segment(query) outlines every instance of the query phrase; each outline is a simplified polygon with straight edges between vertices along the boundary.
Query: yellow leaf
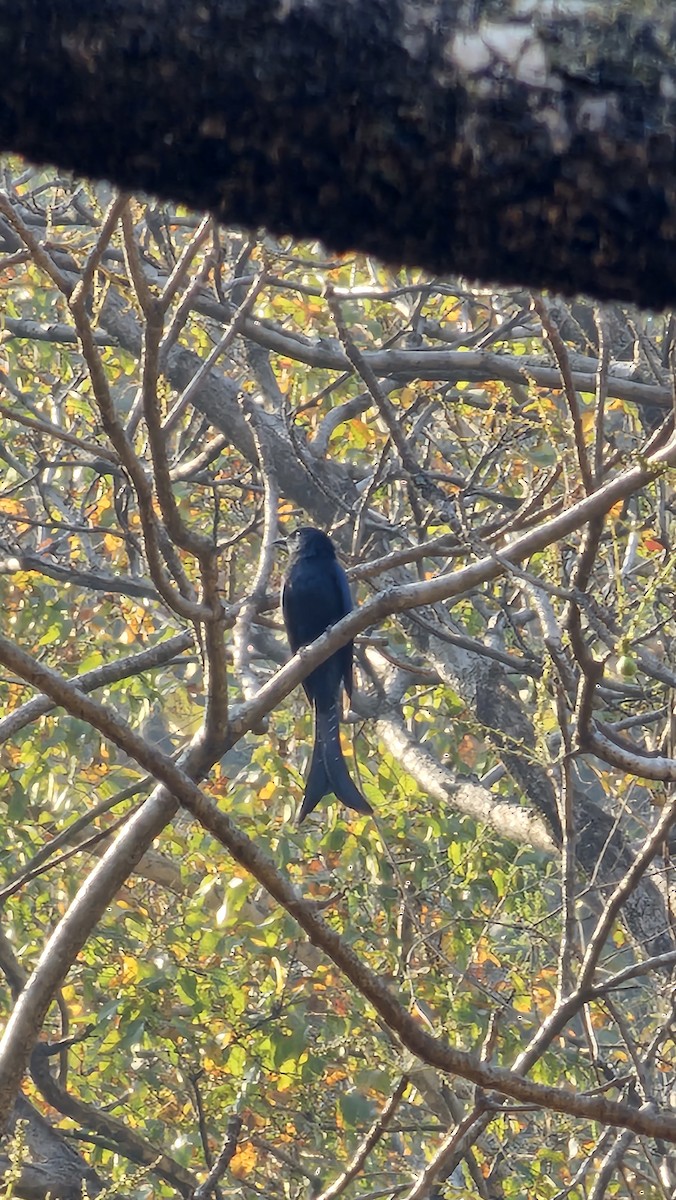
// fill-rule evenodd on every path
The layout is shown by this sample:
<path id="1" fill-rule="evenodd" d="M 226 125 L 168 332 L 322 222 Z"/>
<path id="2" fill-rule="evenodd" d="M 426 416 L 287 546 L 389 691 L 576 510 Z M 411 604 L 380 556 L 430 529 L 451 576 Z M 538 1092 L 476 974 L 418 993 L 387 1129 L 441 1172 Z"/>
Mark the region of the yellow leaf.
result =
<path id="1" fill-rule="evenodd" d="M 529 1013 L 532 1008 L 532 1004 L 530 998 L 524 995 L 515 997 L 512 1001 L 512 1005 L 518 1012 L 525 1013 Z"/>
<path id="2" fill-rule="evenodd" d="M 594 432 L 596 415 L 594 410 L 590 410 L 588 411 L 584 411 L 581 415 L 581 420 L 583 432 L 585 437 L 589 437 L 590 434 Z"/>
<path id="3" fill-rule="evenodd" d="M 258 1157 L 255 1149 L 251 1142 L 248 1142 L 243 1145 L 239 1146 L 230 1164 L 230 1171 L 237 1178 L 241 1179 L 245 1178 L 252 1173 L 257 1164 Z"/>
<path id="4" fill-rule="evenodd" d="M 534 998 L 539 1008 L 547 1013 L 554 1007 L 554 997 L 549 989 L 537 986 L 533 988 Z"/>
<path id="5" fill-rule="evenodd" d="M 121 981 L 124 984 L 130 984 L 137 980 L 139 973 L 139 965 L 138 961 L 135 957 L 128 955 L 123 955 Z"/>

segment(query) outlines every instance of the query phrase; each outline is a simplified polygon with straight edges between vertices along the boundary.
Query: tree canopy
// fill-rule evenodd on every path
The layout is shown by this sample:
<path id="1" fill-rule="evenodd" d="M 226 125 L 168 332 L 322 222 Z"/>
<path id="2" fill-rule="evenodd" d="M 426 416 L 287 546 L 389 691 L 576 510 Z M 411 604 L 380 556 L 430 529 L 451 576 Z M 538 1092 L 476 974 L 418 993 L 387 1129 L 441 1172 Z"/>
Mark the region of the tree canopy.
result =
<path id="1" fill-rule="evenodd" d="M 19 1197 L 90 1196 L 371 1195 L 513 1197 L 662 1196 L 674 1189 L 672 884 L 674 623 L 672 462 L 674 319 L 516 290 L 501 293 L 356 256 L 329 256 L 315 243 L 244 235 L 184 209 L 121 195 L 11 160 L 0 200 L 2 490 L 0 496 L 0 776 L 2 783 L 2 1008 L 13 1013 L 0 1044 L 0 1107 L 9 1120 L 0 1165 Z M 344 732 L 344 750 L 376 817 L 355 816 L 329 800 L 299 830 L 295 825 L 312 724 L 299 682 L 315 662 L 356 635 L 357 688 Z M 359 602 L 357 610 L 290 664 L 278 612 L 279 533 L 309 522 L 331 531 Z"/>

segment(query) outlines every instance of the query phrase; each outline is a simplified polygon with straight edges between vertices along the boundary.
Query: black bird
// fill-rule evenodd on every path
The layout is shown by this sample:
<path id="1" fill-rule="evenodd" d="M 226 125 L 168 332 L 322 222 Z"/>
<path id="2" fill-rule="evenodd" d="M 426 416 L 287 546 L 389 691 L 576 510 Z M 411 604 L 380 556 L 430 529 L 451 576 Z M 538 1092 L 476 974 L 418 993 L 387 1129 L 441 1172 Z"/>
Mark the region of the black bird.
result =
<path id="1" fill-rule="evenodd" d="M 293 654 L 302 646 L 311 643 L 352 609 L 353 605 L 346 573 L 337 560 L 333 544 L 327 535 L 315 527 L 300 527 L 288 539 L 290 559 L 282 585 L 282 610 L 289 643 Z M 304 690 L 314 709 L 314 745 L 301 809 L 298 818 L 299 825 L 312 812 L 325 795 L 332 793 L 349 808 L 362 813 L 371 813 L 372 809 L 350 777 L 342 752 L 339 733 L 340 694 L 343 685 L 349 698 L 352 692 L 353 642 L 348 642 L 312 671 L 303 682 Z"/>

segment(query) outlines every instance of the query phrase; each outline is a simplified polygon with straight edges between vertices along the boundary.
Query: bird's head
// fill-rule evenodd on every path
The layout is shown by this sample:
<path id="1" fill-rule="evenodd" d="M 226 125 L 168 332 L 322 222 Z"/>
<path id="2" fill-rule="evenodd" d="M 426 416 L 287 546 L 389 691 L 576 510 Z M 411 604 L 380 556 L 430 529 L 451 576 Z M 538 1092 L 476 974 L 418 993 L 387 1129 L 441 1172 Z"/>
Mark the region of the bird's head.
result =
<path id="1" fill-rule="evenodd" d="M 308 526 L 298 528 L 287 537 L 286 542 L 290 555 L 293 556 L 335 558 L 335 551 L 332 541 L 324 532 L 317 528 Z"/>

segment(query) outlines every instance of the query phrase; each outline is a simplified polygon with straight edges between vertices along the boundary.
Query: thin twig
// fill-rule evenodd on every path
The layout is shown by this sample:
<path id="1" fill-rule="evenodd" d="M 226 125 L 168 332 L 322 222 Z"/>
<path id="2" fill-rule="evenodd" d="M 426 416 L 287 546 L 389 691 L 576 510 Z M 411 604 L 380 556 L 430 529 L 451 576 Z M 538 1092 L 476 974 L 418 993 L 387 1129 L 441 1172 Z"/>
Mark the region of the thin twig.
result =
<path id="1" fill-rule="evenodd" d="M 214 1193 L 218 1181 L 223 1178 L 237 1150 L 238 1142 L 243 1123 L 242 1117 L 238 1114 L 233 1114 L 229 1119 L 223 1144 L 217 1158 L 203 1183 L 195 1190 L 193 1200 L 207 1200 L 210 1195 Z"/>
<path id="2" fill-rule="evenodd" d="M 248 317 L 258 295 L 263 287 L 264 274 L 262 271 L 255 279 L 235 313 L 227 328 L 177 400 L 167 415 L 162 426 L 165 436 L 174 428 L 193 397 L 204 383 L 218 359 L 222 357 L 241 330 L 243 324 Z"/>
<path id="3" fill-rule="evenodd" d="M 404 1200 L 427 1200 L 431 1187 L 448 1168 L 452 1160 L 459 1161 L 465 1156 L 481 1130 L 475 1130 L 475 1126 L 485 1112 L 486 1102 L 482 1099 L 477 1103 L 469 1114 L 445 1137 L 431 1160 L 419 1175 L 414 1185 L 406 1195 Z"/>
<path id="4" fill-rule="evenodd" d="M 276 469 L 262 413 L 254 399 L 243 399 L 243 406 L 255 443 L 260 474 L 264 484 L 264 523 L 256 574 L 250 594 L 244 601 L 233 630 L 233 647 L 234 665 L 246 699 L 253 698 L 261 683 L 251 669 L 251 648 L 250 643 L 252 623 L 266 600 L 266 590 L 273 567 L 278 529 L 279 488 Z"/>
<path id="5" fill-rule="evenodd" d="M 594 316 L 597 332 L 599 348 L 599 357 L 596 378 L 595 432 L 593 457 L 595 482 L 597 486 L 601 482 L 604 468 L 604 456 L 606 448 L 605 421 L 605 408 L 608 390 L 608 370 L 610 359 L 610 340 L 608 333 L 607 321 L 603 308 L 597 304 L 594 309 Z"/>
<path id="6" fill-rule="evenodd" d="M 584 430 L 578 397 L 572 373 L 567 349 L 550 314 L 545 302 L 540 296 L 533 296 L 533 306 L 542 322 L 543 328 L 550 343 L 559 367 L 564 387 L 564 392 L 570 413 L 579 466 L 585 492 L 590 495 L 594 488 L 594 480 L 589 461 L 584 435 Z"/>
<path id="7" fill-rule="evenodd" d="M 371 1152 L 386 1132 L 402 1100 L 409 1083 L 409 1077 L 403 1074 L 384 1107 L 362 1140 L 346 1167 L 331 1185 L 318 1194 L 316 1200 L 334 1200 L 344 1192 L 349 1185 L 358 1175 Z"/>

